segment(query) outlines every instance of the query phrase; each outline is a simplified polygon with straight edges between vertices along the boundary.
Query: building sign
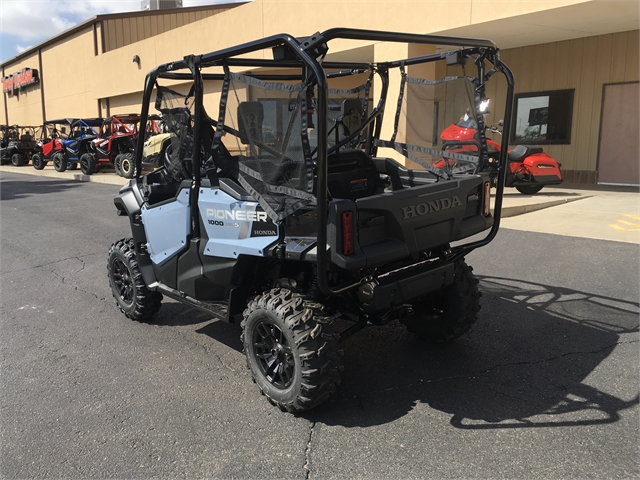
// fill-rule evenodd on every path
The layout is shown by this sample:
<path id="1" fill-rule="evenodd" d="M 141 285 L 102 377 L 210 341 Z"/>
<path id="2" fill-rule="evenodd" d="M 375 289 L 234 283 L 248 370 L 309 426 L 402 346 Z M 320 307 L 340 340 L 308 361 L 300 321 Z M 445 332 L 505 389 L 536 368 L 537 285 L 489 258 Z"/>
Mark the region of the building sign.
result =
<path id="1" fill-rule="evenodd" d="M 38 69 L 23 68 L 21 72 L 17 72 L 11 75 L 2 78 L 3 93 L 8 93 L 12 96 L 16 90 L 20 90 L 25 88 L 29 85 L 39 82 Z"/>

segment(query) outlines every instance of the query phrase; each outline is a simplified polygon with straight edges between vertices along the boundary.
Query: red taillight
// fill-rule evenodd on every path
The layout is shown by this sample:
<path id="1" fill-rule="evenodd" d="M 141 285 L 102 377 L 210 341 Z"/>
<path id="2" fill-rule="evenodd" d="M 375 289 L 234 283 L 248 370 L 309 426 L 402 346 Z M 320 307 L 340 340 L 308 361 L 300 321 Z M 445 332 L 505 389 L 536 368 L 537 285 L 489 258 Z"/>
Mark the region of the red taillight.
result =
<path id="1" fill-rule="evenodd" d="M 485 182 L 484 185 L 483 206 L 483 215 L 487 218 L 490 214 L 490 182 Z"/>
<path id="2" fill-rule="evenodd" d="M 346 211 L 341 213 L 342 231 L 342 255 L 350 255 L 354 253 L 354 242 L 353 213 L 350 211 Z"/>

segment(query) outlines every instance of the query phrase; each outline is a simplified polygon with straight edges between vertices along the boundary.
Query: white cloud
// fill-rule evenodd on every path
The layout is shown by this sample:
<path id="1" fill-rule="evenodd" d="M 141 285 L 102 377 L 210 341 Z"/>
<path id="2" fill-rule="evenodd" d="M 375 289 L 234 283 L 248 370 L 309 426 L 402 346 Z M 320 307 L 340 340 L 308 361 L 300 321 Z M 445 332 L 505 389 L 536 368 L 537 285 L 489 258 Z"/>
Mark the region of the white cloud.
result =
<path id="1" fill-rule="evenodd" d="M 43 41 L 96 15 L 132 11 L 141 11 L 141 0 L 0 0 L 0 31 L 4 35 L 11 35 L 22 41 Z M 220 3 L 226 3 L 230 0 L 183 0 L 183 7 L 199 6 Z"/>
<path id="2" fill-rule="evenodd" d="M 55 1 L 47 0 L 2 0 L 0 8 L 0 29 L 3 35 L 11 35 L 23 41 L 43 40 L 59 33 L 98 14 L 132 11 L 138 11 L 140 7 L 140 0 L 59 0 Z"/>
<path id="3" fill-rule="evenodd" d="M 16 45 L 16 49 L 18 54 L 33 47 L 33 45 L 25 46 L 20 45 Z"/>

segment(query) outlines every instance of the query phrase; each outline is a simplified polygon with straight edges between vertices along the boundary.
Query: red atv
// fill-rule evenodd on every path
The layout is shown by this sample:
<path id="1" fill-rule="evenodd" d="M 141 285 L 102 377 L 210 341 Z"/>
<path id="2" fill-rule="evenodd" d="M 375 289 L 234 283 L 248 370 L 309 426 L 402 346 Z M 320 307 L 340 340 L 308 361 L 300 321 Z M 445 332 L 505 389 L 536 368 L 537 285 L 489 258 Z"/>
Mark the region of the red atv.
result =
<path id="1" fill-rule="evenodd" d="M 80 163 L 83 174 L 88 175 L 98 172 L 105 167 L 110 166 L 117 166 L 126 158 L 130 164 L 133 158 L 133 154 L 138 135 L 138 127 L 140 120 L 140 116 L 136 114 L 129 114 L 127 115 L 115 115 L 108 118 L 103 122 L 98 135 L 89 145 L 89 152 L 83 154 L 80 159 Z"/>
<path id="2" fill-rule="evenodd" d="M 514 187 L 522 194 L 537 194 L 545 185 L 556 185 L 562 183 L 562 177 L 560 169 L 561 165 L 544 151 L 541 146 L 533 146 L 517 145 L 508 152 L 508 168 L 505 186 Z M 458 152 L 477 152 L 477 124 L 466 112 L 457 124 L 453 124 L 442 131 L 440 138 L 444 141 L 443 150 Z M 487 138 L 487 144 L 490 161 L 497 158 L 500 151 L 500 144 Z M 496 125 L 488 126 L 486 129 L 492 132 L 502 134 L 502 120 Z M 443 168 L 445 160 L 444 159 L 433 165 L 439 168 Z M 449 160 L 451 166 L 453 161 Z"/>
<path id="3" fill-rule="evenodd" d="M 60 119 L 56 120 L 45 121 L 42 128 L 42 134 L 36 145 L 36 151 L 32 156 L 32 164 L 36 170 L 43 170 L 49 161 L 53 160 L 56 155 L 60 156 L 64 150 L 63 142 L 67 135 L 66 127 L 70 124 L 69 119 Z M 59 158 L 55 158 L 58 160 L 57 165 L 59 162 Z"/>

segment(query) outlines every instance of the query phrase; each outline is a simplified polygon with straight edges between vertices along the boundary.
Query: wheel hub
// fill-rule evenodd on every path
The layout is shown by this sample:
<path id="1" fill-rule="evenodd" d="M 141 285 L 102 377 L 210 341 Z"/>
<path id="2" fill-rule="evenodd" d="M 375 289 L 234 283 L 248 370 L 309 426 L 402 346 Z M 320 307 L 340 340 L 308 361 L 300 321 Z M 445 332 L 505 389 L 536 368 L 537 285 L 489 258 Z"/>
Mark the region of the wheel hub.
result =
<path id="1" fill-rule="evenodd" d="M 255 358 L 265 378 L 274 386 L 281 389 L 285 389 L 292 383 L 294 375 L 294 362 L 293 355 L 286 339 L 282 331 L 275 325 L 265 322 L 260 322 L 256 327 L 254 331 L 253 340 L 254 352 Z"/>

